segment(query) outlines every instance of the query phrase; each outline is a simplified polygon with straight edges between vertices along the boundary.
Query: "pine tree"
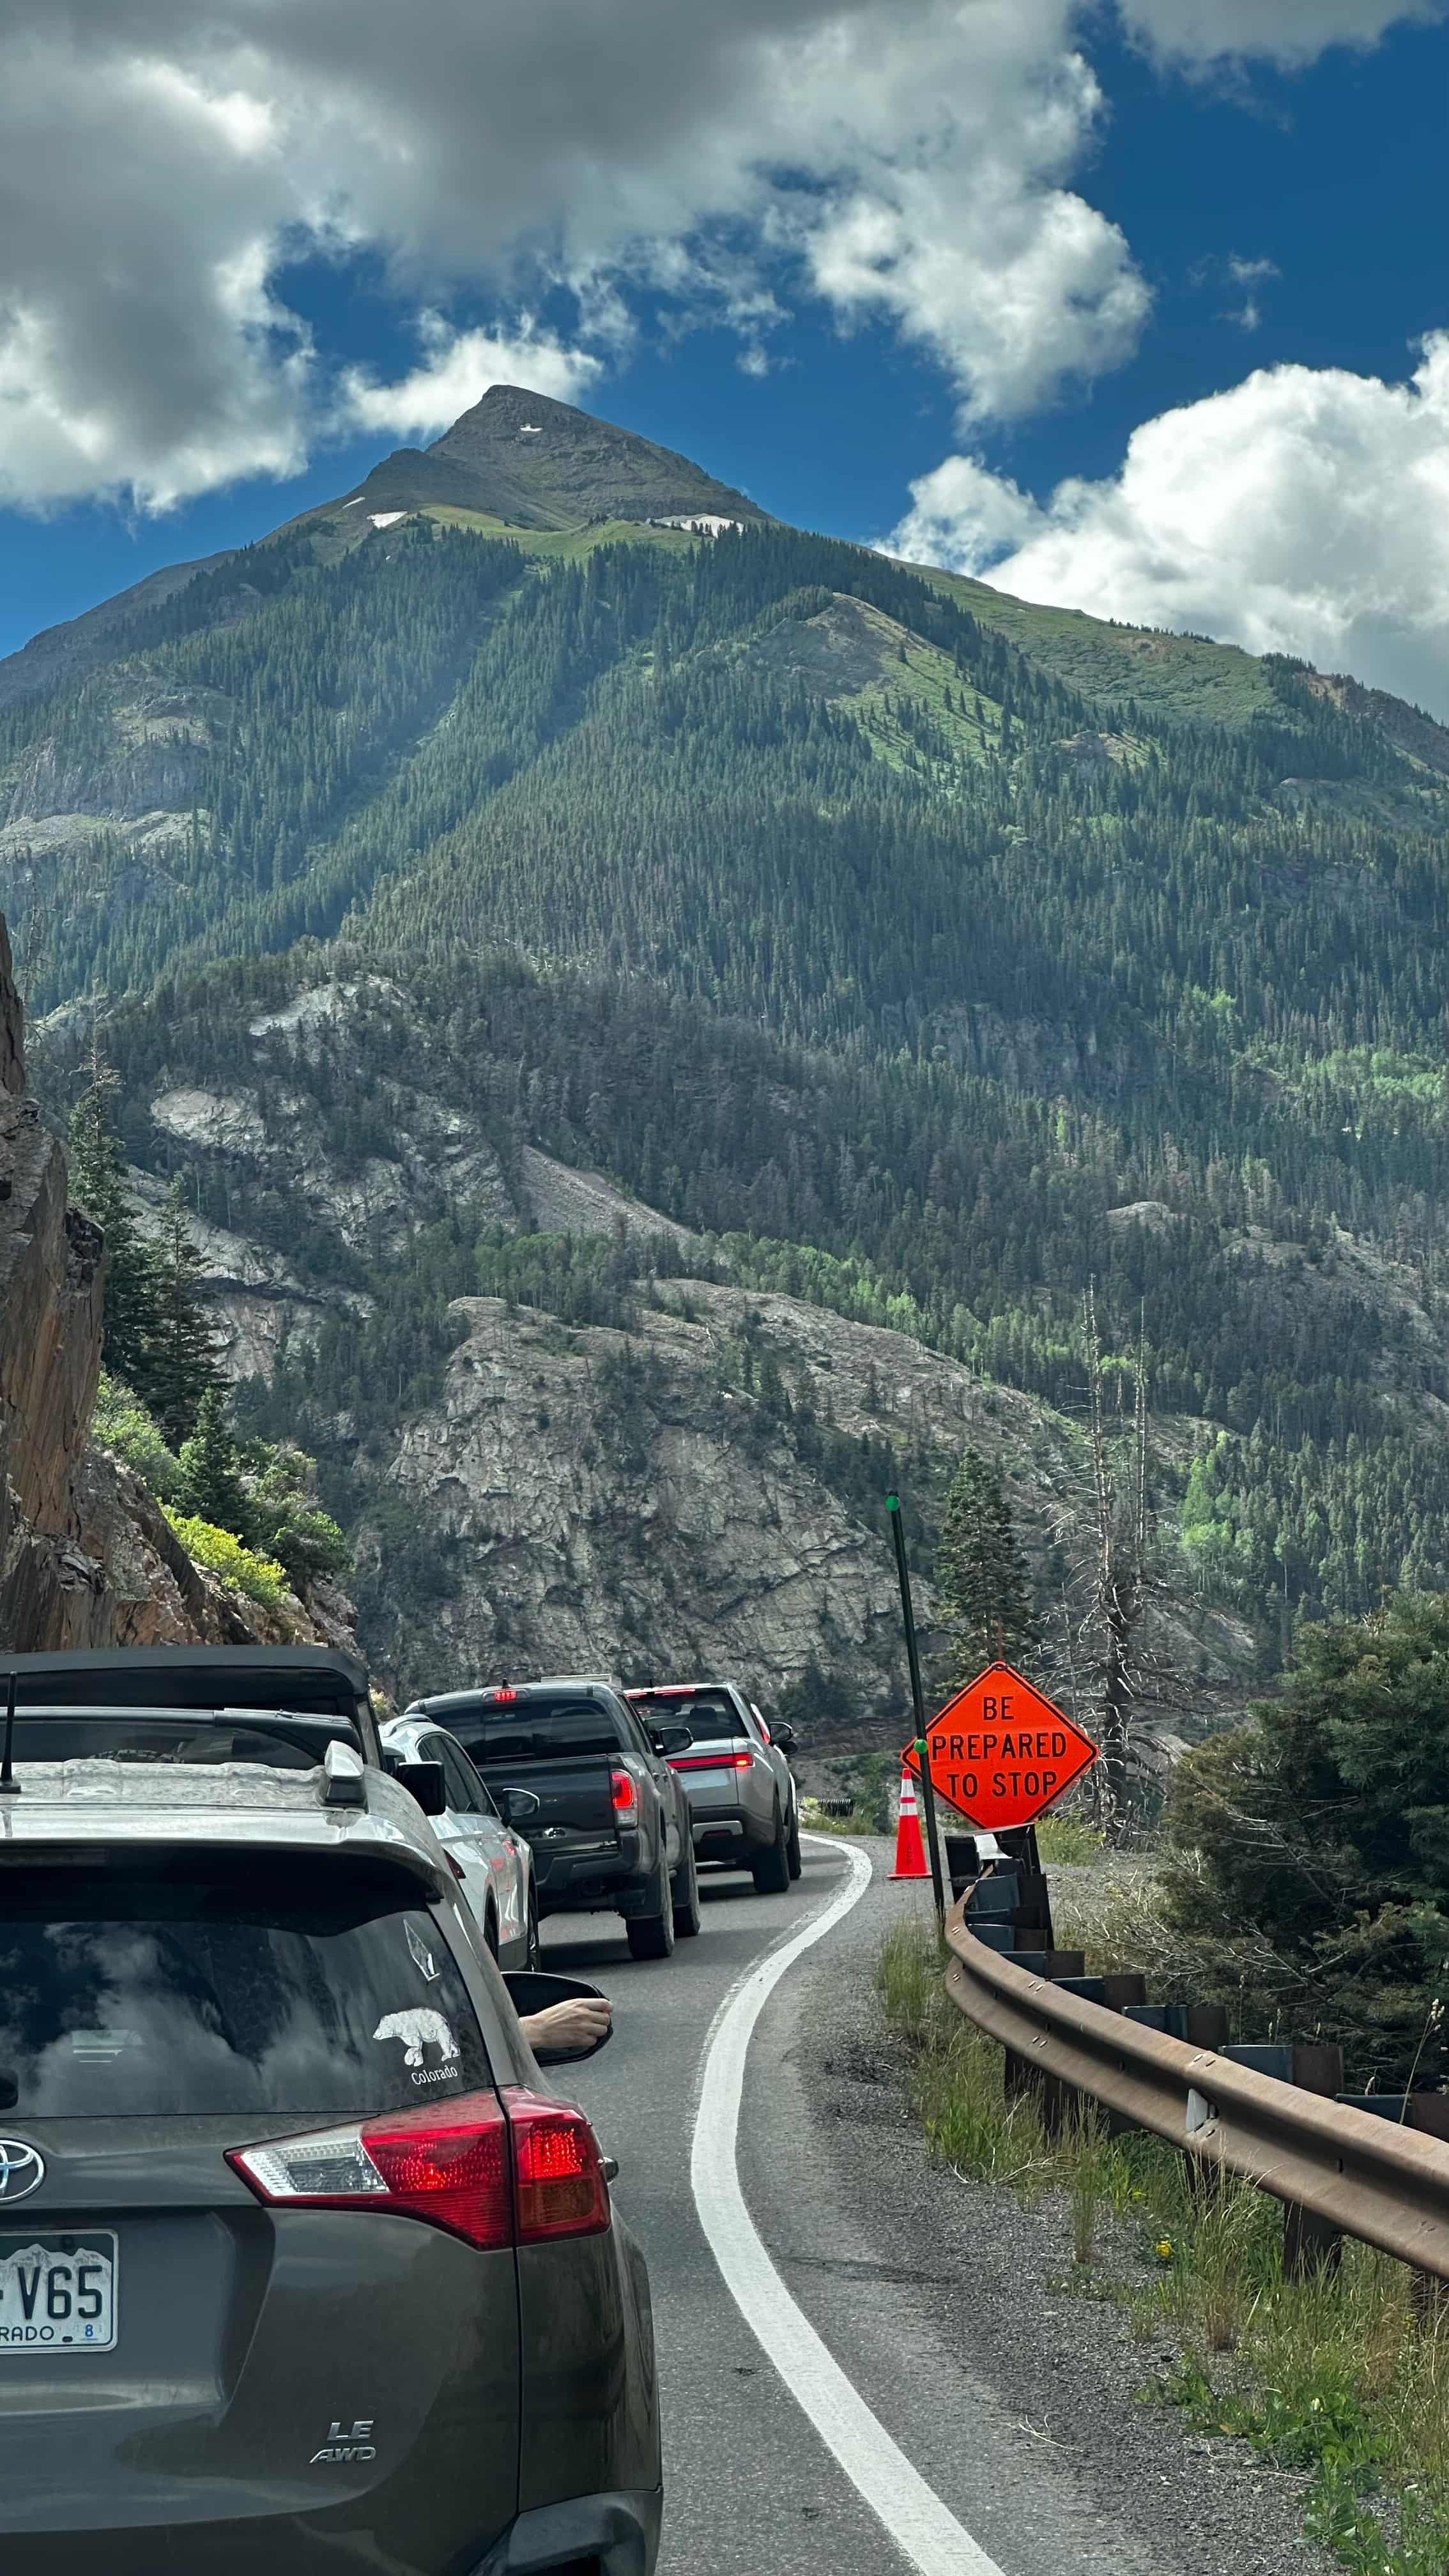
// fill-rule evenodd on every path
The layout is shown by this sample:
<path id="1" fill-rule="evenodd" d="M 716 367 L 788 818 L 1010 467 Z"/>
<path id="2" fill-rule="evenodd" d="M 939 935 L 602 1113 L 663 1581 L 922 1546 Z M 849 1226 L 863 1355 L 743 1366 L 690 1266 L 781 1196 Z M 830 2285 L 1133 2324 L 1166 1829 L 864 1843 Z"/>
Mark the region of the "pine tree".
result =
<path id="1" fill-rule="evenodd" d="M 1015 1535 L 1010 1507 L 998 1472 L 980 1453 L 967 1447 L 947 1498 L 936 1559 L 936 1581 L 939 1602 L 950 1640 L 943 1671 L 944 1688 L 958 1689 L 998 1655 L 1017 1657 L 1029 1649 L 1036 1635 L 1029 1571 Z"/>
<path id="2" fill-rule="evenodd" d="M 93 1036 L 90 1084 L 72 1111 L 68 1134 L 69 1195 L 101 1228 L 105 1245 L 103 1344 L 106 1366 L 113 1376 L 139 1391 L 144 1377 L 146 1345 L 157 1321 L 159 1283 L 155 1258 L 136 1226 L 126 1195 L 124 1149 L 112 1122 L 110 1102 L 119 1080 Z"/>
<path id="3" fill-rule="evenodd" d="M 185 1478 L 184 1499 L 186 1509 L 207 1522 L 230 1531 L 245 1540 L 249 1537 L 248 1499 L 241 1479 L 237 1444 L 228 1428 L 223 1397 L 214 1385 L 200 1399 L 194 1432 L 182 1444 L 178 1457 Z"/>
<path id="4" fill-rule="evenodd" d="M 220 1392 L 221 1382 L 211 1324 L 199 1291 L 204 1264 L 190 1234 L 179 1182 L 173 1184 L 157 1255 L 157 1294 L 154 1327 L 148 1335 L 140 1391 L 174 1449 L 190 1439 L 206 1395 Z"/>

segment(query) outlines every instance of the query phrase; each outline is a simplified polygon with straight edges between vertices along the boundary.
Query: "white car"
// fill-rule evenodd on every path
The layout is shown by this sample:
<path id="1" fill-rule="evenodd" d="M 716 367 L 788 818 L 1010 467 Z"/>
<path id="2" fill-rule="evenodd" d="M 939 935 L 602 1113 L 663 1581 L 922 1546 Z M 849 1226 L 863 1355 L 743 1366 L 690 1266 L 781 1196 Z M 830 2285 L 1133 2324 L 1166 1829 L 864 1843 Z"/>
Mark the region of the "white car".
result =
<path id="1" fill-rule="evenodd" d="M 456 1879 L 460 1897 L 478 1925 L 483 1940 L 501 1967 L 535 1969 L 539 1960 L 539 1932 L 531 1847 L 505 1822 L 464 1748 L 451 1734 L 428 1719 L 404 1716 L 388 1721 L 379 1731 L 384 1753 L 404 1762 L 440 1764 L 446 1784 L 447 1806 L 429 1820 Z"/>

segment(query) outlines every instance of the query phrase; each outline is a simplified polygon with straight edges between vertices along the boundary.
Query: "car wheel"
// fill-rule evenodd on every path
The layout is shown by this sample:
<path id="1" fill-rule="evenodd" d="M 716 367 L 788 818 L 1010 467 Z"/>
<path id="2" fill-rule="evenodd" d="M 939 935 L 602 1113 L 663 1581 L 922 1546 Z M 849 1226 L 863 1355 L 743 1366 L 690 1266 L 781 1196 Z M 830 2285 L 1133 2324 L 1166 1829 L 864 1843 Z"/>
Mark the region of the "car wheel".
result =
<path id="1" fill-rule="evenodd" d="M 764 1895 L 787 1891 L 790 1879 L 787 1835 L 783 1816 L 777 1807 L 775 1811 L 775 1835 L 772 1843 L 756 1853 L 752 1862 L 752 1873 L 756 1892 Z"/>
<path id="2" fill-rule="evenodd" d="M 694 1937 L 701 1931 L 701 1914 L 696 1863 L 691 1838 L 686 1845 L 686 1856 L 672 1878 L 673 1922 L 676 1936 L 680 1938 Z"/>
<path id="3" fill-rule="evenodd" d="M 658 1883 L 658 1911 L 650 1916 L 634 1918 L 626 1923 L 626 1932 L 631 1956 L 637 1960 L 663 1959 L 672 1955 L 675 1941 L 675 1922 L 671 1883 L 665 1855 L 661 1852 Z"/>
<path id="4" fill-rule="evenodd" d="M 527 1943 L 525 1966 L 528 1971 L 536 1973 L 541 1963 L 541 1934 L 536 1899 L 530 1891 L 528 1903 L 527 1930 Z"/>
<path id="5" fill-rule="evenodd" d="M 797 1881 L 802 1875 L 803 1863 L 800 1842 L 800 1834 L 798 1810 L 792 1813 L 787 1843 L 787 1854 L 788 1874 L 791 1881 Z"/>

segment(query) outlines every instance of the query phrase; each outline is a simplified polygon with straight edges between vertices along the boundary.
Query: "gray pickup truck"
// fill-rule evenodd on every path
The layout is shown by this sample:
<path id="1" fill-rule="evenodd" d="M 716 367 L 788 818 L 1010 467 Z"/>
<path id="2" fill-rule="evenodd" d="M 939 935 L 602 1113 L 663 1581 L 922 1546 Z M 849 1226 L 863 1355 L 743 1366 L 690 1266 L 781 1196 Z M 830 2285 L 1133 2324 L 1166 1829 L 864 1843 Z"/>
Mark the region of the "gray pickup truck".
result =
<path id="1" fill-rule="evenodd" d="M 616 1911 L 623 1917 L 631 1955 L 642 1960 L 669 1957 L 677 1938 L 697 1934 L 701 1921 L 689 1794 L 667 1758 L 689 1748 L 689 1725 L 640 1717 L 614 1687 L 594 1677 L 565 1677 L 529 1684 L 501 1684 L 429 1697 L 411 1704 L 407 1717 L 427 1717 L 462 1743 L 504 1819 L 532 1845 L 539 1918 L 562 1912 Z"/>

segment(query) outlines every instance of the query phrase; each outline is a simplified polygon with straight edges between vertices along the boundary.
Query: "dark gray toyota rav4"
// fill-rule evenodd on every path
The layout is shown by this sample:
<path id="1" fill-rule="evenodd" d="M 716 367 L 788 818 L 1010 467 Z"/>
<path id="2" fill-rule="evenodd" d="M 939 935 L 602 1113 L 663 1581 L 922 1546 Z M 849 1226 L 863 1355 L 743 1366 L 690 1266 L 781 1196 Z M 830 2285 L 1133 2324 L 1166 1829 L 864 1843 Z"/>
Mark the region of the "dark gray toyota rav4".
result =
<path id="1" fill-rule="evenodd" d="M 0 2567 L 11 2576 L 524 2576 L 650 2576 L 657 2550 L 661 2479 L 649 2296 L 642 2256 L 611 2210 L 607 2163 L 583 2114 L 540 2076 L 497 1971 L 470 1939 L 441 1852 L 407 1791 L 335 1740 L 315 1767 L 84 1758 L 16 1763 L 17 1794 L 0 1793 Z"/>

